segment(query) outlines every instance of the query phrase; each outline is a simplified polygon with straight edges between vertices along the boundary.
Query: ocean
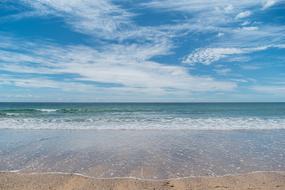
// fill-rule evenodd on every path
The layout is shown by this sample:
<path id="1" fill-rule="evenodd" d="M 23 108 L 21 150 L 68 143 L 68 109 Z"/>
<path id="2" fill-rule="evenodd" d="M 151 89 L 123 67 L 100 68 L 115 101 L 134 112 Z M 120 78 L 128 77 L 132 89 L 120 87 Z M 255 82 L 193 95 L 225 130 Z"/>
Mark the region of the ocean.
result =
<path id="1" fill-rule="evenodd" d="M 194 129 L 221 130 L 244 129 L 285 129 L 285 103 L 0 103 L 0 128 L 33 129 L 139 129 Z"/>
<path id="2" fill-rule="evenodd" d="M 224 130 L 251 129 L 285 129 L 285 103 L 0 103 L 0 128 L 25 129 L 120 129 L 130 129 L 134 130 L 155 129 L 162 129 L 164 130 L 171 129 Z"/>
<path id="3" fill-rule="evenodd" d="M 147 179 L 164 179 L 193 176 L 214 176 L 249 173 L 259 171 L 285 171 L 285 103 L 279 103 L 90 103 L 0 103 L 0 171 L 35 172 L 43 173 L 48 172 L 76 173 L 97 178 L 132 177 Z"/>

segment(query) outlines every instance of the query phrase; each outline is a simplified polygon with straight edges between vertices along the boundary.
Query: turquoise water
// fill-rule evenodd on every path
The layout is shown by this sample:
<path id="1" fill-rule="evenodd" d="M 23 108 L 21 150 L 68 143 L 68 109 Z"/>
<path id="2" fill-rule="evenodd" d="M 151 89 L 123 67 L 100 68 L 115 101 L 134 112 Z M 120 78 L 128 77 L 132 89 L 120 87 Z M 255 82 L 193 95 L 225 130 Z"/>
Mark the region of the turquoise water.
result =
<path id="1" fill-rule="evenodd" d="M 0 128 L 31 129 L 202 129 L 221 130 L 244 129 L 285 129 L 285 103 L 92 103 L 0 103 Z"/>

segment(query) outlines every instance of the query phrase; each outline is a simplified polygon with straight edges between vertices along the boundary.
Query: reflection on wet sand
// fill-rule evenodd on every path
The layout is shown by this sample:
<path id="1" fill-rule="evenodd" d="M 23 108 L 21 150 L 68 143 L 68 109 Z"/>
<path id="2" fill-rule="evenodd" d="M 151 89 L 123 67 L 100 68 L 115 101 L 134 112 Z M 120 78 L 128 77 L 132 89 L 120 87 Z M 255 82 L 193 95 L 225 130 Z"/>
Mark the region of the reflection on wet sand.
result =
<path id="1" fill-rule="evenodd" d="M 135 177 L 147 179 L 161 179 L 192 176 L 210 176 L 243 173 L 247 173 L 253 171 L 285 171 L 285 130 L 251 130 L 229 131 L 209 131 L 187 130 L 14 130 L 2 129 L 0 132 L 0 171 L 20 170 L 22 172 L 55 172 L 78 173 L 99 178 L 126 177 Z"/>

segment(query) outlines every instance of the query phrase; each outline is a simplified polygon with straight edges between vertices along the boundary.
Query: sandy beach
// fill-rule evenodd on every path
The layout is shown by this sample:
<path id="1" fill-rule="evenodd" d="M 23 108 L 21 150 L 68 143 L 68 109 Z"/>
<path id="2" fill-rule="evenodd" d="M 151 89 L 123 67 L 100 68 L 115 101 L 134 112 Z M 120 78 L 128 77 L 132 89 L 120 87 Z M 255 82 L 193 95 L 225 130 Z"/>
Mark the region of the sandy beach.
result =
<path id="1" fill-rule="evenodd" d="M 223 189 L 232 190 L 285 190 L 285 172 L 258 172 L 247 174 L 233 176 L 213 177 L 198 177 L 164 180 L 146 180 L 121 178 L 111 179 L 97 179 L 71 174 L 29 174 L 6 172 L 8 173 L 2 172 L 0 175 L 0 189 L 3 190 L 57 190 L 128 190 L 141 190 L 145 189 L 152 190 L 169 190 L 167 189 L 176 190 L 225 190 Z"/>

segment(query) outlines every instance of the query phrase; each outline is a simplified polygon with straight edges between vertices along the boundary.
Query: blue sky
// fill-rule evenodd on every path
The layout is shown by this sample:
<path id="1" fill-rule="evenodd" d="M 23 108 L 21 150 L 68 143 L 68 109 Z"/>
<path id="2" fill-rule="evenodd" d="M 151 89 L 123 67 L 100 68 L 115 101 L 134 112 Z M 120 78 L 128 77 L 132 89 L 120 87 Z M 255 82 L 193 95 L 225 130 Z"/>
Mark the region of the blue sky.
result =
<path id="1" fill-rule="evenodd" d="M 110 102 L 147 101 L 153 102 L 182 101 L 196 102 L 207 101 L 285 101 L 285 1 L 271 0 L 240 0 L 236 1 L 218 0 L 144 0 L 28 0 L 20 0 L 16 1 L 2 0 L 0 4 L 0 101 L 39 101 Z"/>

